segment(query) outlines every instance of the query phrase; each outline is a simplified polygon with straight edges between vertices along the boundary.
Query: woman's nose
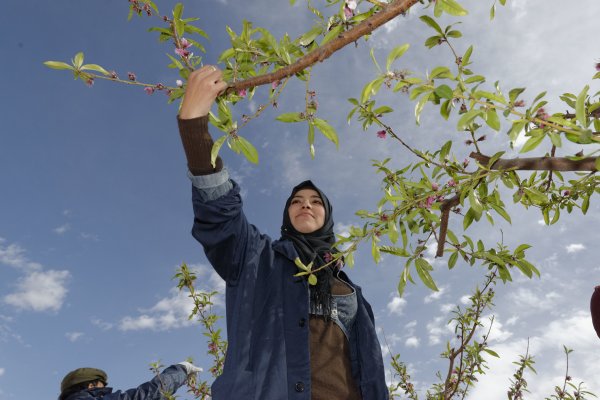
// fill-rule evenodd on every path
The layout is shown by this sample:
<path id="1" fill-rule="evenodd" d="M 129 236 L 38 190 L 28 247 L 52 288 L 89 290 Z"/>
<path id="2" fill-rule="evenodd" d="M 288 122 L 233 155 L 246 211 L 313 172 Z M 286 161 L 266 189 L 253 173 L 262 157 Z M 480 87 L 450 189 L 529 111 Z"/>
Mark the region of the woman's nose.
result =
<path id="1" fill-rule="evenodd" d="M 302 204 L 302 208 L 311 208 L 310 201 L 306 200 L 307 201 L 303 201 Z"/>

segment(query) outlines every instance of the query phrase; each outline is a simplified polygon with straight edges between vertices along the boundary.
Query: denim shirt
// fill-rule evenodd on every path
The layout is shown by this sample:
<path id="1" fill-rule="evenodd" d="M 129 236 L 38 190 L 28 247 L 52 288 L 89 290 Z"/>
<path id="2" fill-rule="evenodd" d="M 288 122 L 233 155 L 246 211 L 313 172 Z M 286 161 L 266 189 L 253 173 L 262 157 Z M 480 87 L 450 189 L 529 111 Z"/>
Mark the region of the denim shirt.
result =
<path id="1" fill-rule="evenodd" d="M 223 373 L 212 384 L 212 400 L 281 400 L 285 399 L 310 400 L 311 394 L 309 340 L 309 288 L 305 278 L 292 276 L 298 271 L 293 261 L 298 255 L 289 240 L 273 240 L 248 222 L 243 212 L 239 186 L 230 179 L 225 169 L 212 175 L 192 176 L 192 197 L 195 217 L 192 234 L 203 246 L 207 258 L 215 270 L 226 281 L 226 318 L 228 345 Z M 364 298 L 360 287 L 353 284 L 344 272 L 340 272 L 339 277 L 349 284 L 356 294 L 356 316 L 348 334 L 351 352 L 352 373 L 364 400 L 386 400 L 390 397 L 386 383 L 380 345 L 375 331 L 373 311 Z"/>

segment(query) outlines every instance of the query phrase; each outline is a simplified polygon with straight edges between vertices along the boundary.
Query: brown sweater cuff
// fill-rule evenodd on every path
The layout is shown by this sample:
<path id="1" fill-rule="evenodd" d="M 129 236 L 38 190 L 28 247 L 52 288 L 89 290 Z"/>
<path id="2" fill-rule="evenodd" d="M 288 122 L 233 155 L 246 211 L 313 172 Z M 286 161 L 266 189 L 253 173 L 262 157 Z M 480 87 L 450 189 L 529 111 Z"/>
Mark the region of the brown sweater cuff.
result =
<path id="1" fill-rule="evenodd" d="M 180 135 L 186 156 L 189 170 L 193 175 L 206 175 L 222 171 L 223 165 L 221 158 L 217 156 L 216 165 L 213 169 L 210 160 L 211 150 L 214 142 L 208 131 L 208 116 L 189 119 L 183 119 L 177 118 Z"/>

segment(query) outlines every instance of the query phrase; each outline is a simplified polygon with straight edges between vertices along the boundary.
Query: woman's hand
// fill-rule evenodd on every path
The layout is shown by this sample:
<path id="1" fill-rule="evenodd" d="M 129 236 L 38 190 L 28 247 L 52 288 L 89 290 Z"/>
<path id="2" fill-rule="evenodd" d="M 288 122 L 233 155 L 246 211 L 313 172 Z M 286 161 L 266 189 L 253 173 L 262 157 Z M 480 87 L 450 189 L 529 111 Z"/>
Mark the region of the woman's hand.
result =
<path id="1" fill-rule="evenodd" d="M 222 71 L 211 65 L 206 65 L 190 74 L 187 83 L 186 91 L 179 114 L 179 119 L 191 119 L 208 115 L 212 105 L 217 96 L 227 87 L 227 83 L 221 80 L 222 75 Z"/>

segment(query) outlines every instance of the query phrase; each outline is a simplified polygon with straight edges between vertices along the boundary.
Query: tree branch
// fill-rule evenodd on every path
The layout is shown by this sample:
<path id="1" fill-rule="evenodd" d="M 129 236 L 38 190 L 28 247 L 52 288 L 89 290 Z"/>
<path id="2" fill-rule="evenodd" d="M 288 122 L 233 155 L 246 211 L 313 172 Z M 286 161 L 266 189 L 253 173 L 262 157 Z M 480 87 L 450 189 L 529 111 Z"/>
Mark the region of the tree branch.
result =
<path id="1" fill-rule="evenodd" d="M 444 200 L 440 206 L 441 214 L 440 230 L 438 240 L 438 244 L 437 248 L 436 257 L 442 257 L 444 252 L 445 243 L 450 210 L 459 204 L 460 196 L 456 194 L 454 197 Z"/>
<path id="2" fill-rule="evenodd" d="M 399 15 L 404 13 L 414 5 L 420 1 L 416 0 L 396 0 L 382 7 L 382 10 L 356 25 L 347 31 L 342 33 L 335 39 L 307 54 L 300 58 L 295 62 L 276 71 L 230 84 L 226 92 L 234 92 L 266 84 L 292 76 L 299 72 L 316 63 L 324 61 L 334 53 L 347 45 L 372 32 L 379 27 L 393 19 Z"/>
<path id="3" fill-rule="evenodd" d="M 597 171 L 595 163 L 598 157 L 588 157 L 578 160 L 574 160 L 563 157 L 540 157 L 528 158 L 500 159 L 496 160 L 491 166 L 488 165 L 491 157 L 479 153 L 473 152 L 469 156 L 491 169 L 496 170 L 504 170 L 513 169 L 517 170 L 556 171 Z"/>

